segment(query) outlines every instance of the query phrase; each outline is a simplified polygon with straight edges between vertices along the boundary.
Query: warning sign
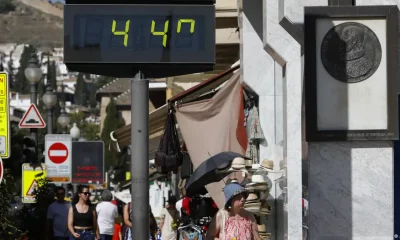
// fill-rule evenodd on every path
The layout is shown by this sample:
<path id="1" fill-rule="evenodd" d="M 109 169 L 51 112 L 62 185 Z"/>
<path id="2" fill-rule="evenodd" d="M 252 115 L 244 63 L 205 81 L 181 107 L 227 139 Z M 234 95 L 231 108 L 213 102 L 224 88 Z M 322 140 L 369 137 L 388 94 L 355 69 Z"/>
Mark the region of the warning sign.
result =
<path id="1" fill-rule="evenodd" d="M 31 185 L 26 193 L 26 196 L 34 196 L 36 191 L 38 190 L 38 183 L 36 179 L 34 179 L 32 183 L 31 184 Z"/>
<path id="2" fill-rule="evenodd" d="M 0 75 L 0 152 L 1 158 L 6 159 L 10 157 L 10 138 L 11 140 L 10 131 L 10 123 L 9 98 L 7 97 L 9 94 L 9 83 L 8 74 L 4 72 L 1 72 Z"/>
<path id="3" fill-rule="evenodd" d="M 35 104 L 31 104 L 29 108 L 24 115 L 19 124 L 19 128 L 44 128 L 47 126 L 46 125 L 42 117 Z"/>
<path id="4" fill-rule="evenodd" d="M 41 167 L 36 167 L 35 169 L 29 164 L 26 163 L 22 165 L 22 202 L 25 203 L 35 203 L 35 190 L 39 189 L 40 184 L 40 180 L 45 178 L 46 176 L 46 165 L 42 163 Z"/>

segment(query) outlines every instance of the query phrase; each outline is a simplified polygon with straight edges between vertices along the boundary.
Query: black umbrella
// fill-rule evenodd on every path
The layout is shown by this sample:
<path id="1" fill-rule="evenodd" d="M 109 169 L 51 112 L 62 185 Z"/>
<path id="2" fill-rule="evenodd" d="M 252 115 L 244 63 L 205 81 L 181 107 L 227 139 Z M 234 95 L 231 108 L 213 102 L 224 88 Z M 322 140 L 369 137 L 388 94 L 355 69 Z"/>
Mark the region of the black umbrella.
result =
<path id="1" fill-rule="evenodd" d="M 214 182 L 218 182 L 231 173 L 224 171 L 217 171 L 215 170 L 229 166 L 233 159 L 239 157 L 246 159 L 250 159 L 241 154 L 233 152 L 222 152 L 218 154 L 211 157 L 202 163 L 200 165 L 194 172 L 191 176 L 187 182 L 186 187 L 186 195 L 189 197 L 204 191 L 204 186 Z"/>

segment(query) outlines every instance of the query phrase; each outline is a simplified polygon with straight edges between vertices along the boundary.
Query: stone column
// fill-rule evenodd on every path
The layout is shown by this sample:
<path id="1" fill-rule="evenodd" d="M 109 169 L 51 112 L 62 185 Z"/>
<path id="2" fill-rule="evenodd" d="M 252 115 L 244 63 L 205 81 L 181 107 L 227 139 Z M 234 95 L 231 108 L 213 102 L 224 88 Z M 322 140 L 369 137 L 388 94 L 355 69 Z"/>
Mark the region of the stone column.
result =
<path id="1" fill-rule="evenodd" d="M 273 205 L 273 212 L 267 223 L 267 230 L 273 234 L 273 239 L 302 239 L 302 210 L 301 206 L 302 190 L 302 150 L 302 133 L 303 65 L 302 57 L 304 6 L 323 6 L 328 4 L 328 0 L 256 0 L 248 1 L 244 0 L 239 5 L 243 4 L 243 10 L 239 15 L 239 22 L 241 26 L 241 69 L 244 82 L 259 95 L 260 121 L 267 141 L 260 147 L 261 160 L 266 158 L 274 160 L 276 174 L 270 174 L 272 182 L 281 177 L 286 177 L 287 180 L 273 186 L 270 198 Z M 288 194 L 281 193 L 285 189 Z M 287 204 L 282 203 L 287 199 Z"/>
<path id="2" fill-rule="evenodd" d="M 311 240 L 328 239 L 339 239 L 386 240 L 393 239 L 394 230 L 393 207 L 393 141 L 360 141 L 358 142 L 343 142 L 309 143 L 309 205 L 310 209 L 309 226 L 309 236 Z M 356 5 L 398 5 L 400 1 L 394 0 L 380 1 L 376 0 L 357 0 Z"/>

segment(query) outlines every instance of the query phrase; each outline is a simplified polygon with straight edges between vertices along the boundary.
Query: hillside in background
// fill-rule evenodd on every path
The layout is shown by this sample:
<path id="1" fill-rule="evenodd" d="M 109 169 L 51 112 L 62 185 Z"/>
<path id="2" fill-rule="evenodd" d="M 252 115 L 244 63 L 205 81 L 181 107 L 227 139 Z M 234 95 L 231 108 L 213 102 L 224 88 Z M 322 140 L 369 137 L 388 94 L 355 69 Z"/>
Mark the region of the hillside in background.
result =
<path id="1" fill-rule="evenodd" d="M 34 45 L 36 47 L 45 47 L 49 46 L 54 47 L 62 47 L 63 43 L 63 19 L 39 10 L 39 9 L 28 6 L 19 1 L 14 0 L 12 3 L 15 5 L 15 10 L 5 13 L 0 13 L 0 43 L 22 43 Z"/>

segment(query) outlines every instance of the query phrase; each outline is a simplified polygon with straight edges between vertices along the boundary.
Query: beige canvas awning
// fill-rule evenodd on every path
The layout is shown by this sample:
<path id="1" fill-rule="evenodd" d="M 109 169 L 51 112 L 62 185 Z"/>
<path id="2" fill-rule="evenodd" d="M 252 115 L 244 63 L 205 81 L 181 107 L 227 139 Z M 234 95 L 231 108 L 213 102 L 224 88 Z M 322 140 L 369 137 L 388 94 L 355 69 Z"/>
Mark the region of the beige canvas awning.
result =
<path id="1" fill-rule="evenodd" d="M 152 159 L 155 157 L 153 155 L 158 146 L 161 137 L 163 133 L 165 122 L 167 117 L 167 113 L 168 109 L 167 104 L 166 104 L 161 107 L 149 113 L 149 158 Z M 113 140 L 116 150 L 119 151 L 124 148 L 131 144 L 131 125 L 129 124 L 111 133 L 111 139 Z"/>
<path id="2" fill-rule="evenodd" d="M 186 102 L 195 99 L 213 89 L 217 87 L 228 80 L 233 74 L 235 70 L 239 69 L 240 65 L 236 65 L 231 68 L 189 89 L 177 95 L 170 99 L 171 102 L 179 102 L 183 100 Z M 166 104 L 161 107 L 149 113 L 149 160 L 154 158 L 154 154 L 157 149 L 159 145 L 160 139 L 163 133 L 168 110 L 168 105 Z M 115 150 L 120 151 L 131 144 L 131 125 L 129 124 L 111 133 L 110 137 L 113 142 L 114 148 Z M 177 130 L 182 140 L 178 125 Z"/>

